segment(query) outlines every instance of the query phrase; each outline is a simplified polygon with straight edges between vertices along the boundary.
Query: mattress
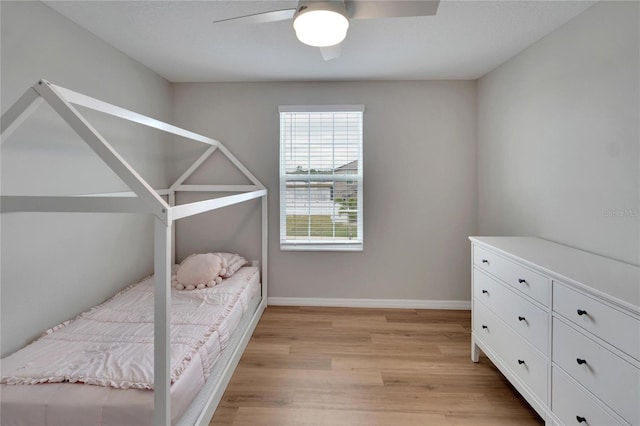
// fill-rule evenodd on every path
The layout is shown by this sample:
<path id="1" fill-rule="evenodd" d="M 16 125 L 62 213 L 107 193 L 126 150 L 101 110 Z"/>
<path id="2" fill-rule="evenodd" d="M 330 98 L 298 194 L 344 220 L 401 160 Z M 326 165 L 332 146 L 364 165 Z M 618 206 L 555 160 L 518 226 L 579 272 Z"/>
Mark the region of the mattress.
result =
<path id="1" fill-rule="evenodd" d="M 0 388 L 0 424 L 10 426 L 37 425 L 74 426 L 101 425 L 108 426 L 151 425 L 153 417 L 153 391 L 146 389 L 126 389 L 77 383 L 57 383 L 27 384 L 3 384 Z M 216 361 L 232 350 L 237 339 L 236 335 L 241 334 L 260 302 L 260 275 L 257 267 L 244 267 L 231 277 L 212 289 L 201 290 L 211 292 L 210 296 L 225 303 L 224 323 L 218 326 L 224 333 L 211 335 L 217 342 L 205 342 L 208 351 L 196 351 L 171 386 L 172 425 L 177 422 L 201 390 L 207 378 L 202 373 L 206 366 L 213 375 L 216 371 Z M 150 278 L 139 284 L 154 285 Z M 221 350 L 211 350 L 217 347 Z"/>

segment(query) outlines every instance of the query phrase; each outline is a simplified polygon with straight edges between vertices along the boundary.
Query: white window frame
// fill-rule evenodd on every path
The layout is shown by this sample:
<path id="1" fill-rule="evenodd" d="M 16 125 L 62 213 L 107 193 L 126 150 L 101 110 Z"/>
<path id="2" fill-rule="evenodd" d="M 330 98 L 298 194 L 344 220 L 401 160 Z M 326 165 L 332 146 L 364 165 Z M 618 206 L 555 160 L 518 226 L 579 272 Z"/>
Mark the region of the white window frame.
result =
<path id="1" fill-rule="evenodd" d="M 282 139 L 282 133 L 279 142 L 279 154 L 280 210 L 279 214 L 280 238 L 280 250 L 285 251 L 362 251 L 364 242 L 363 233 L 363 164 L 364 105 L 280 105 L 279 113 L 332 112 L 363 112 L 363 117 L 361 122 L 358 163 L 358 174 L 338 175 L 315 175 L 313 179 L 336 181 L 357 181 L 358 206 L 357 217 L 357 240 L 286 240 L 286 206 L 287 198 L 286 189 L 288 178 L 296 176 L 284 174 L 285 162 L 283 158 Z"/>

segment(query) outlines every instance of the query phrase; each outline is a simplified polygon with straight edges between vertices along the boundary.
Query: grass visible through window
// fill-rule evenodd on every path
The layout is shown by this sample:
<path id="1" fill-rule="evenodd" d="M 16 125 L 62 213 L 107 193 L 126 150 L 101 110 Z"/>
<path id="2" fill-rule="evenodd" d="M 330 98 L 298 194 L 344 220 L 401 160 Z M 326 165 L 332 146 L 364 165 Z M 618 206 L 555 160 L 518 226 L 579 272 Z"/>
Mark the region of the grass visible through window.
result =
<path id="1" fill-rule="evenodd" d="M 356 224 L 338 223 L 333 223 L 330 215 L 289 215 L 286 222 L 287 232 L 287 237 L 333 237 L 335 228 L 335 237 L 349 238 L 353 238 L 357 237 L 357 228 Z M 311 229 L 309 229 L 309 220 L 311 223 Z"/>

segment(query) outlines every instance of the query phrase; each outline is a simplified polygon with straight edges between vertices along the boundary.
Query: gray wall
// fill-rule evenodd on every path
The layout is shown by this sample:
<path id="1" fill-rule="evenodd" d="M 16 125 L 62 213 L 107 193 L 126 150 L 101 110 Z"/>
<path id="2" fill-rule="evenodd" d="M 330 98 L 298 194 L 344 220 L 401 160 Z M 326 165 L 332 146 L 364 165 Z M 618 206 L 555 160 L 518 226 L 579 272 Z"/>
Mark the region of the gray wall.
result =
<path id="1" fill-rule="evenodd" d="M 476 134 L 475 83 L 460 81 L 430 82 L 242 83 L 174 84 L 174 118 L 179 125 L 219 139 L 268 187 L 270 244 L 269 295 L 273 297 L 457 300 L 469 300 L 469 244 L 466 236 L 476 233 Z M 364 104 L 364 251 L 355 253 L 319 252 L 280 252 L 279 247 L 279 127 L 278 108 L 279 104 Z M 197 216 L 197 223 L 178 223 L 178 258 L 209 248 L 219 248 L 228 242 L 233 250 L 254 257 L 259 211 L 255 205 L 222 214 L 230 218 L 240 216 L 242 225 L 219 227 L 205 215 Z M 184 160 L 196 155 L 196 149 L 181 149 L 175 153 L 181 167 L 186 167 Z M 216 236 L 207 244 L 206 234 Z"/>
<path id="2" fill-rule="evenodd" d="M 639 108 L 640 104 L 639 33 L 640 2 L 600 2 L 478 81 L 478 155 L 479 233 L 483 235 L 535 235 L 631 263 L 639 264 Z"/>
<path id="3" fill-rule="evenodd" d="M 1 9 L 2 112 L 39 78 L 112 102 L 222 140 L 269 189 L 270 296 L 279 297 L 453 300 L 469 300 L 469 234 L 536 235 L 633 263 L 638 263 L 639 153 L 638 2 L 601 2 L 477 82 L 339 82 L 171 84 L 38 2 L 2 2 Z M 120 288 L 152 271 L 152 220 L 134 215 L 2 214 L 1 228 L 1 355 L 6 355 L 46 329 L 106 299 Z M 364 187 L 365 250 L 359 253 L 281 252 L 278 245 L 278 104 L 365 104 Z M 124 186 L 46 106 L 2 146 L 2 193 L 60 194 L 123 190 Z M 162 135 L 88 112 L 92 122 L 155 187 L 163 187 L 180 173 L 203 149 L 186 141 L 170 146 Z M 178 222 L 178 258 L 204 250 L 228 250 L 258 259 L 259 202 L 250 203 Z M 216 157 L 189 182 L 237 182 L 238 173 Z"/>
<path id="4" fill-rule="evenodd" d="M 77 214 L 1 214 L 1 354 L 6 355 L 39 335 L 48 328 L 70 318 L 109 297 L 124 286 L 152 271 L 153 231 L 151 218 L 133 215 Z M 31 85 L 42 77 L 59 85 L 165 120 L 171 117 L 170 83 L 38 2 L 2 2 L 0 6 L 1 20 L 1 100 L 3 113 Z M 41 106 L 35 114 L 3 144 L 1 166 L 2 194 L 39 194 L 62 195 L 78 193 L 127 190 L 125 186 L 47 106 Z M 164 136 L 110 118 L 88 113 L 94 125 L 153 186 L 166 186 L 168 179 L 166 163 L 169 148 Z"/>

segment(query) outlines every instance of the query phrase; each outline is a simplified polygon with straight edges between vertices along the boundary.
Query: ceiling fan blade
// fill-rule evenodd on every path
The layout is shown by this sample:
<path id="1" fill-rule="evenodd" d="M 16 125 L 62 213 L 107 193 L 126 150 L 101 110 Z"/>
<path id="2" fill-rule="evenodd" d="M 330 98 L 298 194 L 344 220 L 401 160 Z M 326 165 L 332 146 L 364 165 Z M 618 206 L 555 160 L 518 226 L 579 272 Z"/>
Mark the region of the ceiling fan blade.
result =
<path id="1" fill-rule="evenodd" d="M 332 46 L 322 47 L 319 48 L 324 60 L 326 61 L 338 58 L 341 54 L 341 43 Z"/>
<path id="2" fill-rule="evenodd" d="M 291 9 L 285 9 L 273 11 L 259 13 L 235 17 L 212 21 L 212 23 L 219 23 L 232 21 L 237 22 L 248 24 L 264 23 L 287 20 L 292 18 L 297 8 Z"/>
<path id="3" fill-rule="evenodd" d="M 345 4 L 348 14 L 351 19 L 369 19 L 418 16 L 428 16 L 435 15 L 439 4 L 439 0 L 415 0 L 411 1 L 397 0 L 376 1 L 360 0 L 345 0 Z"/>

